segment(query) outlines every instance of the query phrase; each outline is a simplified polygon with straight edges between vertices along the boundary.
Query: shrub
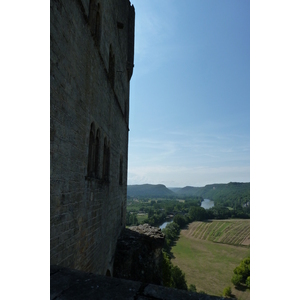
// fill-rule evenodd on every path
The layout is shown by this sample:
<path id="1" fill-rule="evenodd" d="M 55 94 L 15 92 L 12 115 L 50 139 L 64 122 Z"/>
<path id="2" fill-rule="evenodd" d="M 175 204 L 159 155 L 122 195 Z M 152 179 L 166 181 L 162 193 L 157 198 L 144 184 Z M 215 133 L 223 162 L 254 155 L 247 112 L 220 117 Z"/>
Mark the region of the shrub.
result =
<path id="1" fill-rule="evenodd" d="M 250 276 L 248 276 L 246 280 L 246 285 L 249 289 L 250 287 Z"/>
<path id="2" fill-rule="evenodd" d="M 172 263 L 171 263 L 169 258 L 167 254 L 163 251 L 162 269 L 162 275 L 163 285 L 169 287 L 171 287 L 171 273 Z"/>
<path id="3" fill-rule="evenodd" d="M 188 287 L 188 291 L 195 292 L 197 292 L 196 287 L 194 284 L 190 284 L 189 289 Z"/>
<path id="4" fill-rule="evenodd" d="M 228 297 L 230 297 L 232 292 L 231 289 L 231 287 L 230 286 L 226 287 L 223 291 L 223 296 Z"/>

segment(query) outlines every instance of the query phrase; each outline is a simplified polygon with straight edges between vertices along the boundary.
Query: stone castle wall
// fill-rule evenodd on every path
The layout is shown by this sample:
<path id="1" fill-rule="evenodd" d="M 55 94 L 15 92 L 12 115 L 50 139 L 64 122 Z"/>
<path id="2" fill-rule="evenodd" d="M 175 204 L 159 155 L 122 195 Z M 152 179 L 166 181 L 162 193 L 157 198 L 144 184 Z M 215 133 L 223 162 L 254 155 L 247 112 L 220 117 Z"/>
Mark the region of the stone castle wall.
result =
<path id="1" fill-rule="evenodd" d="M 67 267 L 100 274 L 112 273 L 114 254 L 118 237 L 125 225 L 126 209 L 128 145 L 129 85 L 133 68 L 134 46 L 134 8 L 128 0 L 51 0 L 50 21 L 50 65 L 51 69 L 50 102 L 50 194 L 50 263 Z"/>
<path id="2" fill-rule="evenodd" d="M 164 245 L 165 237 L 160 228 L 153 227 L 147 224 L 137 226 L 133 226 L 125 229 L 120 236 L 118 240 L 115 256 L 114 267 L 113 272 L 115 277 L 160 285 L 163 285 L 163 278 L 162 267 L 163 257 L 162 250 Z"/>

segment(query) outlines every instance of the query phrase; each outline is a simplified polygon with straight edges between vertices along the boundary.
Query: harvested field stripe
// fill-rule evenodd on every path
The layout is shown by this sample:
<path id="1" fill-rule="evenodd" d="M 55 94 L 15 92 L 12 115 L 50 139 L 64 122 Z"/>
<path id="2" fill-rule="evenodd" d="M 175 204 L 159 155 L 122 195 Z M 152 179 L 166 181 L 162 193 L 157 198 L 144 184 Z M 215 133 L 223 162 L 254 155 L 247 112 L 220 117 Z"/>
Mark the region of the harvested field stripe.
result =
<path id="1" fill-rule="evenodd" d="M 223 235 L 223 230 L 225 230 L 225 229 L 228 225 L 228 223 L 227 222 L 223 222 L 222 224 L 215 233 L 213 241 L 218 242 L 219 238 Z"/>
<path id="2" fill-rule="evenodd" d="M 230 237 L 232 229 L 234 228 L 234 224 L 230 223 L 230 225 L 224 230 L 224 234 L 225 233 L 219 241 L 220 242 L 224 243 L 225 240 L 226 242 L 226 238 L 227 240 L 229 235 Z"/>
<path id="3" fill-rule="evenodd" d="M 202 234 L 203 230 L 206 230 L 204 229 L 208 226 L 206 225 L 208 224 L 201 222 L 195 235 L 195 238 L 200 238 L 198 237 Z"/>
<path id="4" fill-rule="evenodd" d="M 197 221 L 190 224 L 187 229 L 183 229 L 182 232 L 183 235 L 194 239 L 205 240 L 217 243 L 220 243 L 232 245 L 243 245 L 249 246 L 250 240 L 246 237 L 250 236 L 250 222 L 246 220 L 239 220 L 232 219 L 228 220 L 223 220 L 201 221 Z"/>
<path id="5" fill-rule="evenodd" d="M 214 241 L 214 238 L 216 233 L 222 225 L 223 223 L 224 222 L 216 221 L 217 225 L 216 226 L 210 233 L 207 239 L 207 240 L 212 241 Z"/>
<path id="6" fill-rule="evenodd" d="M 188 228 L 188 232 L 187 236 L 191 236 L 194 230 L 194 229 L 197 225 L 197 223 L 195 222 L 191 224 L 189 224 Z"/>
<path id="7" fill-rule="evenodd" d="M 210 234 L 212 230 L 214 230 L 215 227 L 218 226 L 218 222 L 211 222 L 210 224 L 210 228 L 209 228 L 210 230 L 205 232 L 205 235 L 203 237 L 204 240 L 207 240 L 209 235 Z"/>
<path id="8" fill-rule="evenodd" d="M 200 226 L 201 226 L 201 223 L 200 222 L 196 222 L 196 225 L 193 230 L 192 236 L 195 236 L 196 232 L 198 231 Z"/>
<path id="9" fill-rule="evenodd" d="M 213 221 L 213 226 L 211 227 L 211 231 L 209 233 L 208 238 L 209 240 L 209 236 L 215 232 L 219 227 L 220 226 L 220 222 L 219 221 L 215 221 L 214 223 Z"/>
<path id="10" fill-rule="evenodd" d="M 227 241 L 225 242 L 229 244 L 234 244 L 234 242 L 238 228 L 243 226 L 243 223 L 239 222 L 238 221 L 237 226 L 234 227 L 230 233 L 230 235 Z"/>
<path id="11" fill-rule="evenodd" d="M 216 237 L 216 241 L 219 242 L 221 238 L 222 239 L 225 235 L 226 237 L 225 229 L 226 231 L 227 227 L 231 226 L 230 225 L 228 222 L 224 222 L 224 224 L 220 230 L 219 229 L 219 234 L 221 235 L 217 236 Z"/>
<path id="12" fill-rule="evenodd" d="M 202 232 L 205 225 L 202 221 L 200 224 L 202 225 L 199 225 L 196 232 L 195 233 L 195 238 L 199 239 L 197 238 L 199 238 L 199 234 L 201 234 L 201 232 Z"/>
<path id="13" fill-rule="evenodd" d="M 244 240 L 246 235 L 247 235 L 248 229 L 246 226 L 245 228 L 244 228 L 241 230 L 237 232 L 236 237 L 234 241 L 235 244 L 241 244 L 243 240 Z"/>
<path id="14" fill-rule="evenodd" d="M 250 235 L 246 237 L 241 244 L 242 245 L 249 245 L 250 243 Z"/>
<path id="15" fill-rule="evenodd" d="M 212 223 L 206 223 L 203 229 L 203 230 L 199 236 L 198 239 L 204 239 L 204 236 L 211 224 Z"/>
<path id="16" fill-rule="evenodd" d="M 239 239 L 240 236 L 246 237 L 244 236 L 246 235 L 248 230 L 250 227 L 249 228 L 249 223 L 244 223 L 243 225 L 245 226 L 240 226 L 237 228 L 236 228 L 234 237 L 232 238 L 230 242 L 234 244 L 240 244 Z"/>
<path id="17" fill-rule="evenodd" d="M 244 240 L 244 237 L 248 235 L 248 232 L 249 228 L 245 227 L 240 234 L 239 244 L 243 242 L 242 241 Z"/>

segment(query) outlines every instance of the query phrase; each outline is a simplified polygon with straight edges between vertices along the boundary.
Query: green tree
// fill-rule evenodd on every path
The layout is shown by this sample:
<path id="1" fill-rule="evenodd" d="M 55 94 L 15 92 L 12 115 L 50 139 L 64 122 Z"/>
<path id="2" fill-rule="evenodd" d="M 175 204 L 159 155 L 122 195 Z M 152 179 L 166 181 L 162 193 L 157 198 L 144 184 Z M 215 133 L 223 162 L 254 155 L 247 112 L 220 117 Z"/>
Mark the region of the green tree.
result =
<path id="1" fill-rule="evenodd" d="M 163 285 L 169 287 L 186 290 L 188 289 L 185 277 L 185 275 L 182 271 L 178 266 L 173 266 L 173 265 L 167 253 L 163 251 L 162 268 L 162 275 Z"/>
<path id="2" fill-rule="evenodd" d="M 172 263 L 171 263 L 169 258 L 167 254 L 163 250 L 162 269 L 162 275 L 163 285 L 169 287 L 171 287 L 171 278 L 172 274 L 171 273 Z"/>
<path id="3" fill-rule="evenodd" d="M 189 213 L 190 219 L 193 221 L 201 221 L 207 219 L 207 215 L 206 210 L 202 207 L 198 207 L 192 206 L 191 208 L 190 206 Z"/>
<path id="4" fill-rule="evenodd" d="M 241 262 L 239 266 L 234 269 L 234 274 L 231 280 L 234 285 L 237 286 L 243 284 L 247 285 L 250 289 L 250 257 L 247 257 Z"/>
<path id="5" fill-rule="evenodd" d="M 161 205 L 158 203 L 154 203 L 153 207 L 155 208 L 153 209 L 157 209 L 156 210 L 161 208 Z"/>
<path id="6" fill-rule="evenodd" d="M 234 274 L 231 279 L 231 282 L 236 286 L 240 285 L 242 283 L 243 279 L 242 275 Z"/>
<path id="7" fill-rule="evenodd" d="M 171 287 L 173 287 L 179 289 L 188 290 L 187 285 L 185 277 L 185 275 L 178 266 L 173 266 L 171 269 Z"/>
<path id="8" fill-rule="evenodd" d="M 149 208 L 148 213 L 148 218 L 151 218 L 154 214 L 154 210 L 151 208 Z"/>
<path id="9" fill-rule="evenodd" d="M 138 225 L 138 223 L 137 214 L 135 213 L 131 214 L 130 213 L 130 218 L 129 218 L 131 225 Z"/>
<path id="10" fill-rule="evenodd" d="M 185 217 L 184 217 L 181 215 L 177 215 L 173 218 L 173 222 L 177 223 L 180 227 L 181 228 L 183 228 L 187 223 Z"/>
<path id="11" fill-rule="evenodd" d="M 134 225 L 138 225 L 138 222 L 137 215 L 138 214 L 134 213 L 127 212 L 126 217 L 126 225 L 129 226 Z"/>
<path id="12" fill-rule="evenodd" d="M 241 262 L 239 266 L 234 269 L 234 273 L 242 276 L 242 282 L 245 283 L 247 279 L 248 276 L 250 276 L 250 257 L 246 258 Z"/>

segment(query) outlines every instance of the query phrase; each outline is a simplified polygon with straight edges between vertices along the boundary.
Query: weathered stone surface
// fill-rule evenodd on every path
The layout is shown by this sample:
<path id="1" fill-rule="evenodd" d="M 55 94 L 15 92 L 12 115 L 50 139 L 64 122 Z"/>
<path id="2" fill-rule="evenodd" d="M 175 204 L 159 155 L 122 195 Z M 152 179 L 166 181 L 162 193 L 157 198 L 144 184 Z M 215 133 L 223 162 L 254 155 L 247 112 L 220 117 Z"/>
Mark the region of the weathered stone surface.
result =
<path id="1" fill-rule="evenodd" d="M 108 299 L 106 300 L 115 299 L 134 299 L 141 285 L 139 282 L 117 280 L 117 281 L 110 277 L 102 276 L 71 269 L 63 268 L 58 268 L 59 270 L 52 274 L 50 280 L 50 299 L 62 300 L 73 299 L 71 300 L 88 299 Z M 50 266 L 52 270 L 54 266 Z"/>
<path id="2" fill-rule="evenodd" d="M 50 300 L 100 300 L 118 300 L 122 299 L 127 300 L 187 300 L 219 300 L 223 298 L 195 293 L 149 284 L 128 280 L 103 276 L 104 275 L 98 275 L 56 266 L 50 266 Z"/>
<path id="3" fill-rule="evenodd" d="M 142 225 L 130 227 L 125 229 L 118 240 L 115 257 L 114 268 L 114 277 L 136 280 L 149 283 L 162 284 L 162 272 L 161 268 L 162 256 L 162 250 L 164 243 L 164 236 L 159 228 L 153 227 L 148 224 L 144 224 Z"/>
<path id="4" fill-rule="evenodd" d="M 204 294 L 200 294 L 192 292 L 170 288 L 168 288 L 151 284 L 150 284 L 145 287 L 145 288 L 143 292 L 144 295 L 150 299 L 154 299 L 173 300 L 185 300 L 189 299 L 194 300 L 196 299 L 201 300 L 213 300 L 222 299 L 222 298 L 214 296 L 212 296 Z"/>
<path id="5" fill-rule="evenodd" d="M 130 230 L 137 232 L 142 235 L 142 237 L 144 236 L 152 238 L 154 242 L 158 242 L 160 244 L 164 242 L 164 235 L 161 230 L 160 228 L 152 226 L 148 224 L 141 224 L 143 225 L 133 226 L 129 227 Z"/>

